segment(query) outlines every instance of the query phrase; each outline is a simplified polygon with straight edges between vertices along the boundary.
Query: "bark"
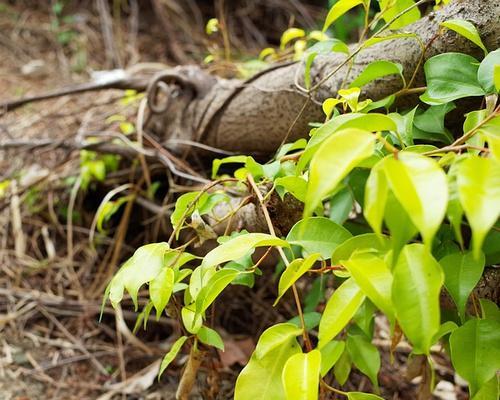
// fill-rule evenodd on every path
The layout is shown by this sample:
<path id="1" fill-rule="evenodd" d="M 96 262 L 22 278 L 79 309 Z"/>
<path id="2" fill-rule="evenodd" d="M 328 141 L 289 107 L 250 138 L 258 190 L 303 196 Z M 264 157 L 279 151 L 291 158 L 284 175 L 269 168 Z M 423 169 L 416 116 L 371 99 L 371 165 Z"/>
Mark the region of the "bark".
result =
<path id="1" fill-rule="evenodd" d="M 383 59 L 401 63 L 404 68 L 404 74 L 408 80 L 420 62 L 421 50 L 416 41 L 410 38 L 383 42 L 360 52 L 356 57 L 351 72 L 346 65 L 323 84 L 306 105 L 307 95 L 299 90 L 295 84 L 296 78 L 303 87 L 304 63 L 300 62 L 274 66 L 245 82 L 234 80 L 216 79 L 196 67 L 180 68 L 178 74 L 194 78 L 198 82 L 204 82 L 200 90 L 195 90 L 195 96 L 184 94 L 178 97 L 165 113 L 152 118 L 151 127 L 166 140 L 173 138 L 195 140 L 215 147 L 247 154 L 254 153 L 272 154 L 284 139 L 291 141 L 301 137 L 307 137 L 309 122 L 322 120 L 320 104 L 325 98 L 334 96 L 345 80 L 348 84 L 372 61 Z M 457 51 L 480 57 L 482 52 L 477 46 L 454 32 L 444 29 L 440 35 L 440 23 L 448 19 L 457 18 L 468 20 L 476 26 L 487 48 L 493 50 L 499 47 L 500 35 L 500 2 L 493 0 L 454 0 L 447 6 L 428 15 L 403 31 L 417 33 L 427 48 L 424 58 L 427 59 L 439 53 Z M 315 58 L 311 74 L 313 85 L 321 80 L 345 60 L 345 55 L 335 54 Z M 395 92 L 401 88 L 400 78 L 394 77 L 378 81 L 363 88 L 363 96 L 376 100 Z M 421 64 L 413 86 L 425 85 Z M 408 105 L 412 98 L 399 105 Z"/>

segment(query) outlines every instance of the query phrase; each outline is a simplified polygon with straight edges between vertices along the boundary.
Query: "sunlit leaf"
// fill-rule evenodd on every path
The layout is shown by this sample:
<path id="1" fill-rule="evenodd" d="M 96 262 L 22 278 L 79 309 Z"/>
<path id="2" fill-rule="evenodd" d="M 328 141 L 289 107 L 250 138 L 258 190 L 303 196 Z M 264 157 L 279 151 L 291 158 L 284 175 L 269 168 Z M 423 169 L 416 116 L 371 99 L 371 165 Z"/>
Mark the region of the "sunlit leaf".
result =
<path id="1" fill-rule="evenodd" d="M 286 400 L 286 397 L 281 378 L 283 369 L 287 360 L 293 355 L 301 352 L 300 347 L 296 340 L 295 336 L 290 336 L 287 340 L 275 347 L 262 358 L 257 358 L 256 353 L 260 346 L 260 340 L 254 353 L 248 363 L 238 376 L 236 383 L 234 397 L 235 400 L 252 400 L 261 399 Z"/>
<path id="2" fill-rule="evenodd" d="M 384 21 L 387 23 L 391 22 L 395 17 L 404 12 L 405 13 L 393 21 L 390 25 L 390 29 L 394 30 L 399 29 L 416 21 L 420 19 L 421 14 L 419 9 L 416 7 L 410 8 L 415 5 L 415 0 L 379 0 L 380 7 Z"/>
<path id="3" fill-rule="evenodd" d="M 474 25 L 470 22 L 465 20 L 459 19 L 452 19 L 441 23 L 441 25 L 456 32 L 462 36 L 466 38 L 478 46 L 487 54 L 488 52 L 481 39 L 479 33 Z"/>
<path id="4" fill-rule="evenodd" d="M 457 180 L 459 196 L 462 206 L 472 229 L 474 255 L 478 258 L 485 236 L 500 216 L 500 163 L 494 159 L 475 156 L 471 156 L 458 164 Z"/>
<path id="5" fill-rule="evenodd" d="M 280 49 L 284 49 L 288 43 L 295 39 L 301 38 L 305 36 L 305 31 L 301 29 L 297 28 L 290 28 L 283 32 L 283 33 L 280 40 Z"/>
<path id="6" fill-rule="evenodd" d="M 187 336 L 180 336 L 174 343 L 169 351 L 164 357 L 161 363 L 160 368 L 158 375 L 158 379 L 159 379 L 165 370 L 175 358 L 188 338 Z"/>
<path id="7" fill-rule="evenodd" d="M 341 181 L 358 163 L 372 155 L 374 151 L 374 145 L 375 139 L 374 135 L 367 131 L 352 128 L 337 132 L 322 143 L 314 155 L 311 161 L 304 215 L 311 215 L 312 211 L 320 204 L 322 199 L 335 189 Z M 324 173 L 328 171 L 328 175 Z"/>
<path id="8" fill-rule="evenodd" d="M 257 359 L 260 359 L 264 357 L 273 350 L 294 338 L 300 335 L 303 331 L 302 329 L 291 323 L 280 323 L 270 327 L 263 332 L 260 337 L 256 348 L 254 354 Z"/>
<path id="9" fill-rule="evenodd" d="M 494 93 L 500 90 L 498 82 L 499 77 L 498 76 L 499 72 L 498 70 L 500 63 L 500 49 L 497 49 L 486 56 L 479 66 L 478 71 L 478 80 L 481 85 L 487 93 Z"/>
<path id="10" fill-rule="evenodd" d="M 332 340 L 324 346 L 321 350 L 321 365 L 320 374 L 323 378 L 331 369 L 340 358 L 345 348 L 345 341 L 338 341 Z"/>
<path id="11" fill-rule="evenodd" d="M 240 272 L 236 270 L 230 269 L 225 268 L 218 271 L 213 275 L 207 283 L 200 291 L 196 299 L 196 313 L 201 314 L 214 302 L 217 297 L 231 282 Z"/>
<path id="12" fill-rule="evenodd" d="M 330 298 L 327 303 L 320 322 L 318 338 L 319 338 L 318 348 L 320 349 L 326 345 L 344 328 L 354 315 L 366 297 L 352 278 L 347 280 L 338 287 Z"/>
<path id="13" fill-rule="evenodd" d="M 338 0 L 329 11 L 325 20 L 324 26 L 323 27 L 323 31 L 325 31 L 339 18 L 351 9 L 358 5 L 363 4 L 364 0 Z"/>
<path id="14" fill-rule="evenodd" d="M 300 258 L 296 259 L 290 263 L 282 274 L 279 281 L 278 290 L 278 296 L 274 304 L 275 306 L 281 298 L 290 287 L 303 275 L 313 266 L 316 261 L 321 255 L 318 253 L 313 253 L 305 259 Z"/>
<path id="15" fill-rule="evenodd" d="M 213 266 L 221 264 L 225 262 L 238 259 L 244 256 L 251 250 L 257 247 L 268 246 L 276 246 L 289 247 L 287 242 L 272 235 L 261 233 L 249 233 L 234 238 L 220 245 L 208 253 L 204 258 L 202 264 L 203 269 Z"/>
<path id="16" fill-rule="evenodd" d="M 282 374 L 282 381 L 285 391 L 287 400 L 318 400 L 319 383 L 321 359 L 321 354 L 319 350 L 313 350 L 308 353 L 299 353 L 291 356 L 285 364 Z"/>
<path id="17" fill-rule="evenodd" d="M 169 300 L 173 290 L 174 282 L 174 269 L 166 267 L 162 269 L 154 279 L 150 283 L 149 289 L 150 295 L 151 300 L 156 310 L 157 316 L 157 321 L 161 315 Z"/>

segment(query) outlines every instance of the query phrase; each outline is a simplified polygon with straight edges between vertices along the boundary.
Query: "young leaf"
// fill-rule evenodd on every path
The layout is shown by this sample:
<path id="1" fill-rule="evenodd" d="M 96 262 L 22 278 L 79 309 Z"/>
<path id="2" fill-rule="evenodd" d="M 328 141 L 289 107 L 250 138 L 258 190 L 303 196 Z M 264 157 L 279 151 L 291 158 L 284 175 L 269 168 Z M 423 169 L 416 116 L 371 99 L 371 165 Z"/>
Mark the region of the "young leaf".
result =
<path id="1" fill-rule="evenodd" d="M 471 156 L 458 164 L 457 182 L 460 201 L 472 229 L 473 239 L 473 250 L 475 257 L 479 257 L 482 244 L 486 235 L 491 228 L 500 216 L 500 163 L 492 158 L 484 158 L 477 156 Z"/>
<path id="2" fill-rule="evenodd" d="M 327 15 L 323 28 L 323 33 L 339 18 L 351 9 L 358 5 L 363 4 L 364 0 L 338 0 L 332 7 Z"/>
<path id="3" fill-rule="evenodd" d="M 311 215 L 313 210 L 320 204 L 322 199 L 335 189 L 342 179 L 361 161 L 371 156 L 374 152 L 374 145 L 375 139 L 374 135 L 367 131 L 352 128 L 339 131 L 327 139 L 321 144 L 311 160 L 309 180 L 308 184 L 304 214 L 307 216 Z M 328 170 L 328 174 L 324 173 Z"/>
<path id="4" fill-rule="evenodd" d="M 279 281 L 278 290 L 278 296 L 273 306 L 275 306 L 287 290 L 304 274 L 309 270 L 320 256 L 320 253 L 313 253 L 305 259 L 296 259 L 289 264 L 286 269 L 282 274 Z"/>
<path id="5" fill-rule="evenodd" d="M 392 298 L 398 321 L 404 333 L 413 344 L 415 353 L 429 354 L 433 338 L 440 327 L 440 318 L 439 297 L 444 278 L 440 265 L 423 245 L 417 244 L 412 244 L 404 247 L 395 266 L 392 290 Z"/>
<path id="6" fill-rule="evenodd" d="M 251 250 L 257 247 L 268 246 L 276 246 L 289 247 L 287 242 L 272 235 L 261 233 L 250 233 L 248 234 L 240 235 L 220 245 L 208 253 L 204 258 L 202 262 L 202 268 L 205 269 L 209 267 L 221 264 L 225 262 L 238 259 L 246 255 Z"/>
<path id="7" fill-rule="evenodd" d="M 174 343 L 169 351 L 164 357 L 161 363 L 160 368 L 158 375 L 159 380 L 162 374 L 165 370 L 175 358 L 188 338 L 187 336 L 180 336 Z"/>
<path id="8" fill-rule="evenodd" d="M 240 272 L 236 270 L 226 268 L 218 271 L 212 276 L 206 285 L 200 291 L 196 299 L 196 313 L 201 314 L 214 302 L 217 297 L 229 284 Z"/>
<path id="9" fill-rule="evenodd" d="M 377 376 L 381 364 L 380 355 L 377 349 L 367 338 L 362 335 L 348 335 L 346 347 L 351 357 L 353 364 L 364 374 L 368 376 L 374 387 L 378 389 L 378 380 Z"/>
<path id="10" fill-rule="evenodd" d="M 260 337 L 254 353 L 254 355 L 257 359 L 261 359 L 276 348 L 283 345 L 285 343 L 290 341 L 290 339 L 302 334 L 302 329 L 291 323 L 280 323 L 270 327 L 263 332 Z"/>
<path id="11" fill-rule="evenodd" d="M 469 383 L 471 396 L 474 396 L 481 387 L 488 381 L 494 377 L 496 373 L 500 368 L 500 323 L 492 320 L 471 319 L 451 334 L 450 339 L 451 359 L 457 373 Z"/>
<path id="12" fill-rule="evenodd" d="M 393 30 L 399 29 L 416 21 L 420 19 L 421 15 L 420 10 L 416 7 L 412 7 L 416 5 L 414 0 L 379 0 L 379 2 L 382 14 L 382 17 L 387 24 L 398 15 L 404 12 L 404 14 L 402 15 L 393 22 L 391 24 L 389 28 Z"/>
<path id="13" fill-rule="evenodd" d="M 354 315 L 364 300 L 365 296 L 353 279 L 348 279 L 338 287 L 330 298 L 327 303 L 320 322 L 318 338 L 319 338 L 318 348 L 321 349 L 326 345 L 344 328 Z"/>
<path id="14" fill-rule="evenodd" d="M 460 98 L 478 96 L 483 96 L 485 92 L 479 83 L 477 79 L 478 66 L 479 62 L 474 58 L 468 55 L 460 53 L 444 53 L 431 58 L 425 63 L 424 68 L 427 84 L 427 91 L 421 96 L 421 100 L 428 104 L 435 105 L 446 103 Z"/>
<path id="15" fill-rule="evenodd" d="M 405 79 L 403 75 L 403 68 L 401 64 L 389 61 L 381 60 L 372 62 L 358 75 L 356 79 L 351 82 L 349 88 L 356 87 L 362 88 L 361 87 L 375 80 L 386 76 L 395 74 L 400 76 L 404 86 L 405 82 Z"/>
<path id="16" fill-rule="evenodd" d="M 447 28 L 456 32 L 469 40 L 478 46 L 484 51 L 485 55 L 488 54 L 488 51 L 484 45 L 476 28 L 473 24 L 468 21 L 459 19 L 451 19 L 440 24 Z"/>
<path id="17" fill-rule="evenodd" d="M 482 275 L 485 263 L 484 254 L 477 258 L 470 253 L 460 254 L 462 253 L 455 253 L 447 256 L 440 260 L 441 265 L 445 274 L 445 286 L 457 306 L 458 311 L 462 321 L 465 321 L 465 315 L 466 305 L 470 294 L 480 279 Z"/>
<path id="18" fill-rule="evenodd" d="M 395 196 L 423 237 L 425 243 L 430 246 L 435 235 L 445 215 L 448 202 L 447 176 L 440 166 L 432 159 L 415 153 L 407 152 L 401 152 L 397 160 L 391 157 L 387 158 L 384 163 L 384 167 L 389 184 Z"/>
<path id="19" fill-rule="evenodd" d="M 186 306 L 181 309 L 181 314 L 182 322 L 187 331 L 192 334 L 197 334 L 202 326 L 203 320 L 201 315 L 195 312 L 195 306 L 197 306 L 193 303 Z"/>
<path id="20" fill-rule="evenodd" d="M 234 400 L 252 400 L 261 399 L 286 400 L 285 392 L 283 386 L 281 378 L 282 372 L 286 362 L 293 355 L 301 352 L 300 347 L 293 335 L 269 352 L 262 358 L 257 358 L 255 351 L 248 363 L 238 376 L 235 387 Z M 256 347 L 259 348 L 260 339 Z"/>
<path id="21" fill-rule="evenodd" d="M 131 296 L 134 303 L 137 309 L 137 295 L 140 287 L 144 284 L 154 279 L 165 265 L 165 253 L 172 251 L 167 243 L 162 242 L 145 245 L 137 249 L 131 258 L 125 262 L 118 272 L 111 281 L 109 287 L 109 298 L 114 307 L 122 300 L 124 288 L 128 291 Z"/>
<path id="22" fill-rule="evenodd" d="M 500 376 L 495 376 L 482 386 L 473 398 L 472 400 L 497 400 L 500 396 Z"/>
<path id="23" fill-rule="evenodd" d="M 355 251 L 363 252 L 364 251 L 383 257 L 391 248 L 391 244 L 390 240 L 386 235 L 378 236 L 372 233 L 367 233 L 365 234 L 357 235 L 347 240 L 336 248 L 332 256 L 332 263 L 337 264 L 344 260 L 348 260 Z"/>
<path id="24" fill-rule="evenodd" d="M 384 260 L 371 253 L 354 253 L 348 261 L 345 261 L 343 265 L 347 268 L 351 275 L 365 295 L 392 321 L 394 318 L 394 307 L 391 298 L 391 294 L 393 279 L 392 274 L 388 266 Z"/>
<path id="25" fill-rule="evenodd" d="M 323 378 L 331 369 L 340 358 L 345 348 L 345 341 L 337 341 L 333 340 L 324 346 L 321 350 L 321 363 L 320 374 Z"/>
<path id="26" fill-rule="evenodd" d="M 174 282 L 174 276 L 175 274 L 173 269 L 169 267 L 164 267 L 154 279 L 150 282 L 149 291 L 151 300 L 156 310 L 157 319 L 158 321 L 169 300 L 173 290 Z"/>
<path id="27" fill-rule="evenodd" d="M 212 346 L 224 351 L 224 343 L 218 332 L 206 326 L 202 326 L 198 331 L 196 335 L 199 341 L 207 345 Z"/>
<path id="28" fill-rule="evenodd" d="M 309 217 L 301 220 L 294 225 L 287 236 L 287 242 L 292 245 L 296 245 L 301 246 L 305 254 L 310 254 L 319 253 L 323 259 L 329 259 L 336 247 L 348 239 L 352 237 L 349 231 L 327 218 L 321 217 Z"/>
<path id="29" fill-rule="evenodd" d="M 290 357 L 285 364 L 282 374 L 282 381 L 285 391 L 287 400 L 318 400 L 319 378 L 321 359 L 321 355 L 320 351 L 315 349 L 308 353 L 299 353 Z"/>
<path id="30" fill-rule="evenodd" d="M 295 39 L 301 38 L 305 36 L 305 31 L 301 29 L 297 28 L 290 28 L 283 32 L 283 33 L 281 37 L 280 44 L 280 49 L 285 49 L 286 45 L 290 42 Z"/>
<path id="31" fill-rule="evenodd" d="M 479 66 L 478 73 L 478 80 L 481 85 L 487 93 L 494 93 L 499 91 L 500 89 L 495 81 L 495 72 L 498 76 L 498 68 L 500 64 L 500 49 L 497 49 L 486 56 Z"/>

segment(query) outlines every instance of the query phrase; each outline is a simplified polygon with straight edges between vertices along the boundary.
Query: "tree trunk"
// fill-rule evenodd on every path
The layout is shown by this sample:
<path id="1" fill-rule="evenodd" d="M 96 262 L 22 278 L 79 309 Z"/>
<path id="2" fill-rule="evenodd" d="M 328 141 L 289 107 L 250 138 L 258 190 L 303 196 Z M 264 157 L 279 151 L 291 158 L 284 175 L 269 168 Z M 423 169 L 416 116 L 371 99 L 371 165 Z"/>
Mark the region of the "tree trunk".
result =
<path id="1" fill-rule="evenodd" d="M 350 72 L 348 65 L 344 65 L 309 97 L 296 86 L 295 81 L 304 87 L 304 62 L 297 62 L 274 66 L 247 81 L 217 79 L 194 67 L 180 67 L 177 72 L 193 82 L 194 92 L 177 97 L 176 102 L 169 107 L 168 112 L 158 115 L 152 119 L 152 128 L 165 139 L 189 139 L 227 150 L 249 154 L 255 153 L 272 154 L 284 140 L 291 141 L 301 137 L 307 137 L 309 122 L 323 120 L 320 104 L 326 98 L 335 96 L 339 88 L 353 80 L 370 62 L 382 59 L 400 63 L 404 68 L 405 79 L 409 80 L 418 67 L 414 87 L 424 85 L 423 63 L 418 64 L 423 52 L 415 39 L 407 38 L 381 42 L 360 52 L 355 58 Z M 428 15 L 404 30 L 418 35 L 426 47 L 424 60 L 440 53 L 457 51 L 475 56 L 481 56 L 481 49 L 466 39 L 452 31 L 440 29 L 440 23 L 446 20 L 458 18 L 470 21 L 477 27 L 487 48 L 493 50 L 499 48 L 500 28 L 500 2 L 493 0 L 454 0 L 449 5 Z M 318 57 L 314 61 L 311 73 L 312 87 L 345 61 L 346 56 L 339 53 Z M 392 76 L 363 87 L 363 96 L 376 100 L 395 92 L 402 87 L 400 77 Z M 404 98 L 399 100 L 399 105 L 410 106 L 416 98 Z"/>

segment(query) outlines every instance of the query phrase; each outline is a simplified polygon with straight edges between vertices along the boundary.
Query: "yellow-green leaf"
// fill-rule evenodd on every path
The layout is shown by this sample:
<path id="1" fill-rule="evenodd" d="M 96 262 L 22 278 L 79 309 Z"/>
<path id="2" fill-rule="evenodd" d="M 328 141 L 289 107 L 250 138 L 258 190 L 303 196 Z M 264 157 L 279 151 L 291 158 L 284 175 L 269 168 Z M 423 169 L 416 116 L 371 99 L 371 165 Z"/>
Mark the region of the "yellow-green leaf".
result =
<path id="1" fill-rule="evenodd" d="M 305 35 L 305 31 L 301 29 L 297 28 L 289 28 L 282 34 L 280 42 L 280 49 L 284 49 L 289 42 L 295 39 L 304 37 Z"/>
<path id="2" fill-rule="evenodd" d="M 257 345 L 254 354 L 257 359 L 261 359 L 276 348 L 283 345 L 286 342 L 293 338 L 302 334 L 302 329 L 291 323 L 280 323 L 270 327 L 263 332 L 260 337 Z"/>
<path id="3" fill-rule="evenodd" d="M 224 351 L 224 344 L 222 339 L 218 333 L 214 330 L 206 326 L 202 326 L 197 333 L 197 338 L 203 343 L 209 346 L 212 346 Z"/>
<path id="4" fill-rule="evenodd" d="M 381 236 L 382 232 L 382 225 L 384 218 L 384 214 L 387 202 L 388 192 L 389 188 L 384 168 L 384 163 L 386 159 L 379 161 L 371 170 L 370 174 L 366 182 L 365 191 L 364 207 L 363 212 L 366 219 L 375 233 Z"/>
<path id="5" fill-rule="evenodd" d="M 401 13 L 405 13 L 393 21 L 389 27 L 392 30 L 403 28 L 403 27 L 419 20 L 421 16 L 420 10 L 415 5 L 415 0 L 379 0 L 380 7 L 382 12 L 382 17 L 386 23 L 390 22 Z"/>
<path id="6" fill-rule="evenodd" d="M 338 287 L 328 301 L 322 316 L 319 327 L 319 341 L 318 348 L 321 349 L 335 337 L 348 323 L 361 305 L 365 298 L 365 296 L 359 287 L 352 278 L 348 279 Z"/>
<path id="7" fill-rule="evenodd" d="M 358 5 L 365 3 L 363 0 L 338 0 L 329 11 L 326 18 L 323 28 L 323 32 L 327 30 L 335 21 L 347 12 Z"/>
<path id="8" fill-rule="evenodd" d="M 404 333 L 413 345 L 415 353 L 429 354 L 433 338 L 440 328 L 440 312 L 439 299 L 441 288 L 444 282 L 444 275 L 439 264 L 432 256 L 427 248 L 420 244 L 405 245 L 399 256 L 393 275 L 392 297 L 397 319 Z"/>
<path id="9" fill-rule="evenodd" d="M 286 395 L 287 400 L 318 400 L 319 381 L 321 360 L 321 354 L 319 350 L 315 349 L 308 353 L 299 353 L 290 357 L 285 364 L 282 375 L 282 380 Z"/>
<path id="10" fill-rule="evenodd" d="M 321 365 L 320 374 L 323 378 L 331 369 L 340 358 L 345 348 L 345 341 L 338 341 L 332 340 L 324 346 L 321 350 Z"/>
<path id="11" fill-rule="evenodd" d="M 396 198 L 407 213 L 413 223 L 421 233 L 425 243 L 430 247 L 434 236 L 441 224 L 446 212 L 448 201 L 448 191 L 446 175 L 440 166 L 432 159 L 416 153 L 408 152 L 400 152 L 398 159 L 390 157 L 385 160 L 384 167 L 389 185 Z"/>
<path id="12" fill-rule="evenodd" d="M 287 242 L 272 235 L 261 233 L 250 233 L 248 234 L 240 235 L 220 245 L 208 253 L 204 258 L 202 264 L 203 269 L 224 263 L 232 260 L 236 260 L 244 256 L 251 250 L 257 247 L 268 246 L 273 246 L 288 247 Z"/>
<path id="13" fill-rule="evenodd" d="M 373 154 L 375 138 L 369 131 L 353 128 L 349 128 L 335 133 L 321 144 L 311 161 L 305 208 L 304 214 L 307 216 L 311 215 L 313 211 L 321 202 L 323 198 L 333 191 L 345 176 L 359 163 Z"/>
<path id="14" fill-rule="evenodd" d="M 384 260 L 370 253 L 354 253 L 349 260 L 342 263 L 348 270 L 355 281 L 365 295 L 392 321 L 394 318 L 394 309 L 391 298 L 392 290 L 393 277 L 388 265 Z"/>
<path id="15" fill-rule="evenodd" d="M 401 78 L 404 87 L 405 84 L 405 79 L 403 75 L 403 68 L 401 64 L 389 61 L 383 60 L 379 60 L 371 63 L 351 82 L 349 86 L 350 88 L 357 87 L 361 87 L 377 79 L 390 75 L 399 75 Z"/>
<path id="16" fill-rule="evenodd" d="M 457 181 L 460 201 L 472 230 L 473 238 L 473 250 L 476 257 L 480 255 L 482 244 L 486 235 L 500 216 L 500 162 L 492 158 L 484 158 L 477 156 L 471 156 L 458 164 Z"/>
<path id="17" fill-rule="evenodd" d="M 156 310 L 157 320 L 160 318 L 161 314 L 166 306 L 169 300 L 173 290 L 174 282 L 174 276 L 175 274 L 173 269 L 168 267 L 164 267 L 154 279 L 150 283 L 149 289 L 150 295 L 151 300 Z"/>
<path id="18" fill-rule="evenodd" d="M 169 351 L 164 357 L 161 363 L 158 378 L 159 379 L 165 370 L 175 358 L 188 338 L 187 336 L 180 336 L 174 343 Z"/>
<path id="19" fill-rule="evenodd" d="M 319 253 L 315 253 L 304 259 L 300 258 L 296 259 L 290 263 L 282 274 L 279 281 L 278 290 L 278 296 L 274 304 L 275 306 L 287 290 L 304 274 L 313 266 L 316 261 L 321 256 Z"/>
<path id="20" fill-rule="evenodd" d="M 218 271 L 212 276 L 205 286 L 201 289 L 196 298 L 196 313 L 201 314 L 214 302 L 217 297 L 229 284 L 240 272 L 233 269 L 226 268 Z"/>
<path id="21" fill-rule="evenodd" d="M 483 50 L 486 55 L 488 52 L 480 37 L 479 33 L 474 25 L 470 22 L 465 20 L 457 19 L 451 19 L 440 24 L 447 28 L 456 32 L 462 36 L 466 38 L 478 46 Z"/>

